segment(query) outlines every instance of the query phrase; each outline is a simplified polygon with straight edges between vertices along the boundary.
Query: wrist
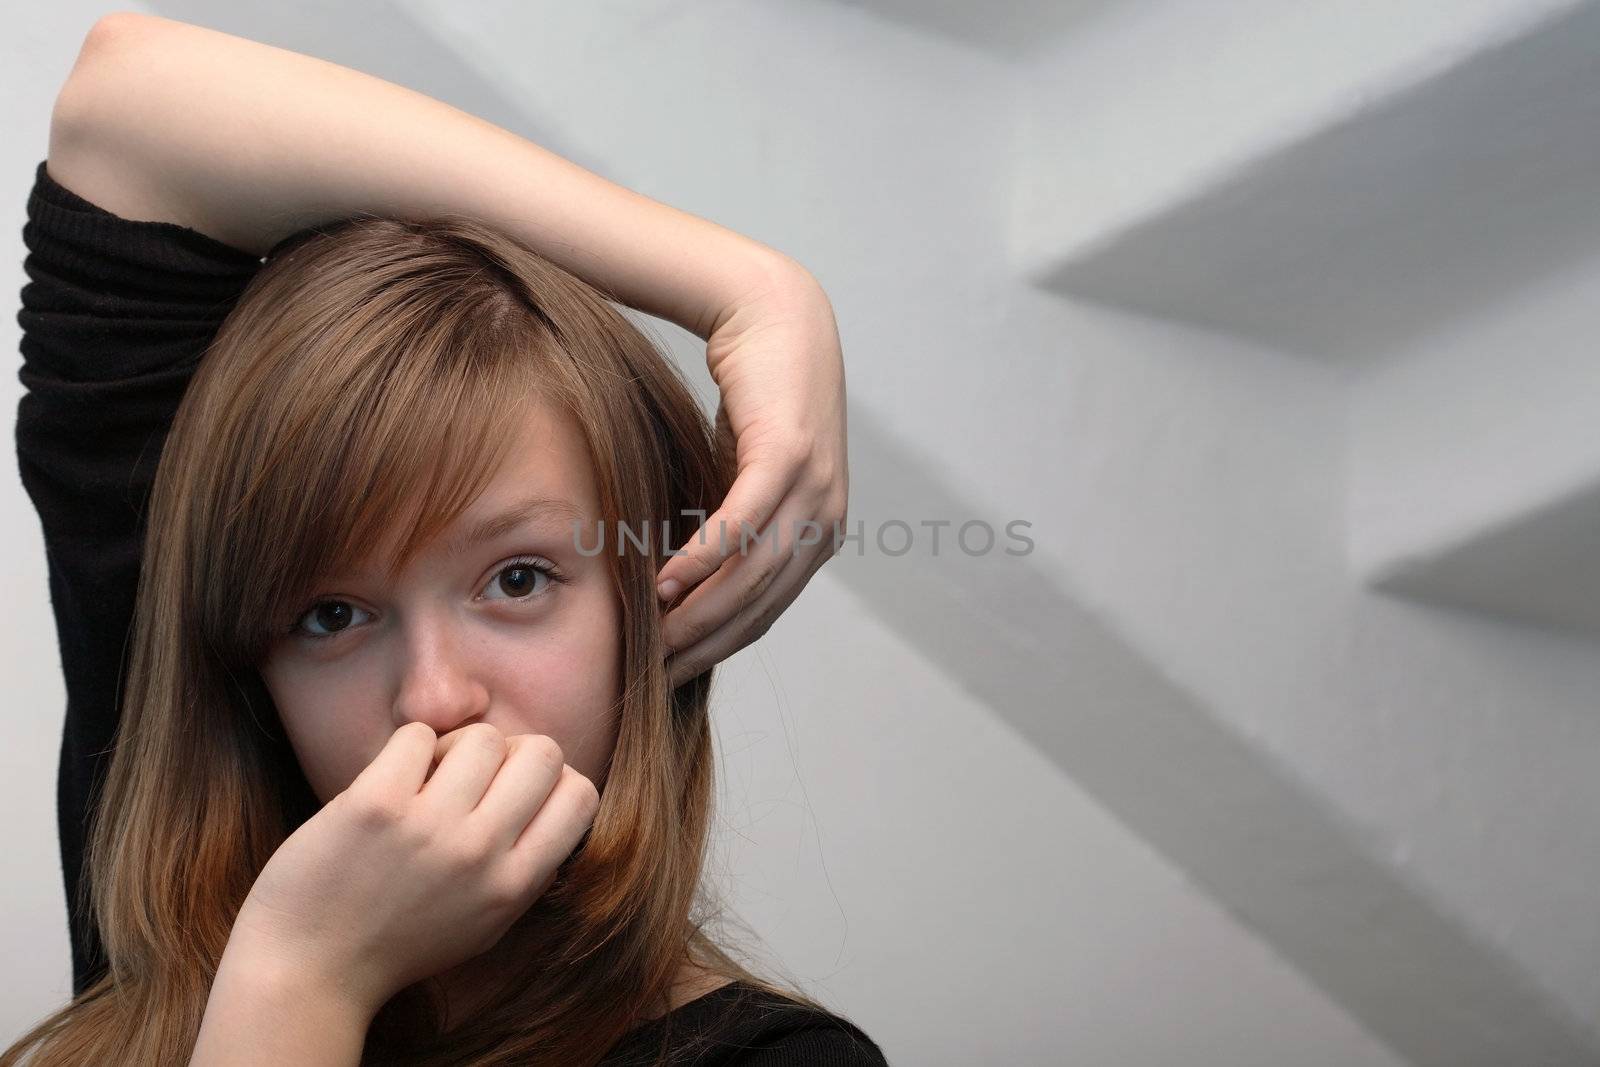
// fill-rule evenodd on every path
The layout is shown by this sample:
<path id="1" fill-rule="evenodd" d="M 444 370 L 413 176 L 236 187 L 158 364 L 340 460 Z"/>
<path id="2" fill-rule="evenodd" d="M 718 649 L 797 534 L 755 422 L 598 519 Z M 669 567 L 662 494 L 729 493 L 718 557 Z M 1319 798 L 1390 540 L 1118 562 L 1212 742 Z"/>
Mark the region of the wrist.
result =
<path id="1" fill-rule="evenodd" d="M 741 237 L 748 245 L 743 256 L 736 259 L 727 281 L 718 287 L 715 299 L 709 302 L 702 317 L 691 329 L 703 340 L 708 340 L 728 327 L 734 319 L 750 319 L 798 300 L 825 299 L 821 286 L 810 272 L 798 261 L 775 249 Z"/>
<path id="2" fill-rule="evenodd" d="M 213 996 L 220 986 L 232 994 L 247 995 L 279 1010 L 297 1011 L 314 1005 L 318 1013 L 337 1021 L 360 1025 L 363 1032 L 387 998 L 359 982 L 356 975 L 315 961 L 296 958 L 230 938 L 213 984 Z"/>
<path id="3" fill-rule="evenodd" d="M 212 985 L 189 1067 L 208 1067 L 217 1063 L 238 1067 L 287 1063 L 358 1064 L 374 1012 L 342 988 L 280 958 L 246 952 L 230 941 Z"/>
<path id="4" fill-rule="evenodd" d="M 724 306 L 705 335 L 707 368 L 720 390 L 728 389 L 723 370 L 746 360 L 729 358 L 750 351 L 753 344 L 774 352 L 784 347 L 797 358 L 808 357 L 807 369 L 818 381 L 831 371 L 820 360 L 829 349 L 838 360 L 837 324 L 830 299 L 816 278 L 794 260 L 768 267 L 768 274 L 751 277 L 740 297 Z M 769 365 L 768 372 L 778 369 Z"/>
<path id="5" fill-rule="evenodd" d="M 696 332 L 703 342 L 707 340 L 706 361 L 714 378 L 723 356 L 733 349 L 736 336 L 779 317 L 791 320 L 798 314 L 813 315 L 825 310 L 832 317 L 832 305 L 815 276 L 798 262 L 775 250 L 765 250 L 767 254 L 758 254 L 740 274 L 736 285 L 726 286 L 722 300 L 707 314 Z"/>

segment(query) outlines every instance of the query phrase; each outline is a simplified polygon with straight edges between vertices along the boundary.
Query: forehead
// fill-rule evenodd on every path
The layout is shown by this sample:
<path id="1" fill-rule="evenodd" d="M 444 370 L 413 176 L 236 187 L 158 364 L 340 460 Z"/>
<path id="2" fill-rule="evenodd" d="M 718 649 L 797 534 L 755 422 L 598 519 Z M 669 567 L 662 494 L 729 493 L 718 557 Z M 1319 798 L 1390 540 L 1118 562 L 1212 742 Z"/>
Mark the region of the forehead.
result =
<path id="1" fill-rule="evenodd" d="M 422 557 L 443 558 L 472 546 L 466 542 L 473 536 L 494 537 L 505 532 L 511 518 L 524 517 L 528 527 L 569 532 L 575 519 L 589 525 L 600 520 L 599 488 L 588 446 L 574 417 L 564 408 L 541 398 L 529 400 L 508 424 L 505 453 L 479 493 L 444 530 L 419 549 Z M 398 547 L 401 529 L 390 529 L 359 569 L 368 570 L 379 560 L 390 559 Z"/>
<path id="2" fill-rule="evenodd" d="M 532 497 L 571 502 L 586 518 L 599 518 L 599 493 L 594 467 L 584 438 L 573 416 L 567 410 L 542 399 L 530 401 L 514 424 L 506 456 L 479 495 L 453 525 L 452 533 Z"/>

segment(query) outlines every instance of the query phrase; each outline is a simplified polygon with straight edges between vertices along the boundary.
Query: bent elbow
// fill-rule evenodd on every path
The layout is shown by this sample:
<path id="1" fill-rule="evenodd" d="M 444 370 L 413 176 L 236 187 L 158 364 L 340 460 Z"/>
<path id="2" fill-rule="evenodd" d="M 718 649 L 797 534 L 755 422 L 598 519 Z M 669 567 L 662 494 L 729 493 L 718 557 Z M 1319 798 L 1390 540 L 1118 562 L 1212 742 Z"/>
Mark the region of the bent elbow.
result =
<path id="1" fill-rule="evenodd" d="M 58 147 L 82 138 L 89 131 L 113 80 L 111 72 L 117 68 L 116 57 L 123 55 L 139 41 L 145 39 L 162 19 L 132 11 L 114 11 L 98 17 L 86 34 L 71 69 L 56 98 L 52 109 L 50 130 L 51 154 L 55 155 Z"/>

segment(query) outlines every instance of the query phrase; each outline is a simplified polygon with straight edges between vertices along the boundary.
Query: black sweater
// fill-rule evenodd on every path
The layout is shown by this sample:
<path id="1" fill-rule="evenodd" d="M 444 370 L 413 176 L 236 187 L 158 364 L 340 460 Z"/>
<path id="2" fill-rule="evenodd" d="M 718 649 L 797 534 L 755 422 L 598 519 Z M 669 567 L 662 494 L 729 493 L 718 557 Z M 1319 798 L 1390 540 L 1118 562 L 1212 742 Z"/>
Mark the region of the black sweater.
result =
<path id="1" fill-rule="evenodd" d="M 141 553 L 145 509 L 166 434 L 196 362 L 264 260 L 178 223 L 124 220 L 57 184 L 40 161 L 27 205 L 25 273 L 20 312 L 23 396 L 18 411 L 16 442 L 21 480 L 41 518 L 67 701 L 57 785 L 58 826 L 69 917 L 75 994 L 82 991 L 105 965 L 99 934 L 77 908 L 88 805 L 104 779 L 117 721 Z M 737 984 L 708 994 L 631 1033 L 605 1060 L 618 1066 L 648 1062 L 652 1044 L 669 1022 L 674 1033 L 715 1031 L 712 1049 L 695 1063 L 782 1066 L 884 1064 L 878 1047 L 852 1023 Z"/>

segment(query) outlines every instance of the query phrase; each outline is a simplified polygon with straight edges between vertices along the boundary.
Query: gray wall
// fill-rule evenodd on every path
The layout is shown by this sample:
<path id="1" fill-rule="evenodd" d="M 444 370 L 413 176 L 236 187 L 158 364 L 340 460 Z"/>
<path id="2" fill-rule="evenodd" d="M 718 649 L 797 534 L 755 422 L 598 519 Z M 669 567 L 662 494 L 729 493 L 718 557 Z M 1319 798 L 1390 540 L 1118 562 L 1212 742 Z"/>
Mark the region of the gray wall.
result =
<path id="1" fill-rule="evenodd" d="M 961 4 L 716 2 L 583 5 L 500 3 L 213 4 L 190 0 L 147 9 L 354 65 L 478 113 L 634 189 L 741 230 L 797 256 L 823 280 L 838 312 L 851 398 L 852 508 L 866 541 L 833 561 L 759 644 L 728 662 L 715 700 L 723 795 L 712 876 L 778 965 L 874 1036 L 894 1063 L 1329 1065 L 1600 1064 L 1600 923 L 1591 888 L 1600 872 L 1596 623 L 1572 588 L 1596 571 L 1586 511 L 1600 468 L 1587 417 L 1600 390 L 1586 346 L 1595 245 L 1580 210 L 1594 184 L 1584 49 L 1598 42 L 1588 4 L 1494 0 L 1280 5 L 1267 0 Z M 0 1032 L 16 1034 L 67 995 L 68 963 L 52 804 L 62 699 L 39 530 L 13 471 L 0 484 L 9 610 L 0 621 L 16 722 L 0 799 L 17 815 L 8 841 Z M 32 15 L 7 46 L 12 272 L 19 287 L 24 193 L 44 149 L 50 101 L 98 7 L 68 1 Z M 967 556 L 951 540 L 966 520 L 1031 522 L 1032 554 Z M 649 320 L 710 396 L 694 338 Z M 880 551 L 875 531 L 897 518 L 918 535 L 904 557 Z M 952 520 L 935 555 L 924 521 Z"/>

